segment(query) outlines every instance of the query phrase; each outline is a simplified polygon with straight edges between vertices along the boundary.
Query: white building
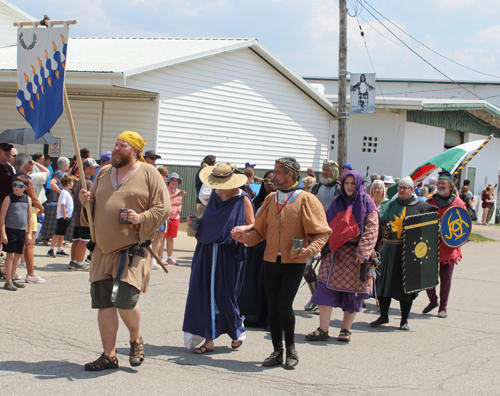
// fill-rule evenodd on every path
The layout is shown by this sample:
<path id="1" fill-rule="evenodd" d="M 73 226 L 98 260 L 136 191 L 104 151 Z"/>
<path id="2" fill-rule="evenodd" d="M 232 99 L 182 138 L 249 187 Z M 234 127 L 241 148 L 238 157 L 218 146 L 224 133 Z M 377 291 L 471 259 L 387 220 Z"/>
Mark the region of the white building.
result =
<path id="1" fill-rule="evenodd" d="M 441 81 L 392 80 L 384 79 L 377 81 L 376 109 L 374 114 L 353 114 L 348 117 L 347 128 L 348 139 L 347 160 L 364 175 L 368 166 L 370 173 L 389 174 L 395 177 L 402 177 L 409 174 L 419 165 L 448 148 L 470 141 L 486 139 L 491 133 L 495 136 L 464 169 L 461 174 L 461 180 L 467 179 L 471 180 L 471 189 L 475 195 L 476 213 L 481 214 L 480 192 L 490 183 L 494 185 L 498 183 L 500 163 L 500 110 L 494 103 L 500 104 L 500 83 L 476 82 L 464 81 L 459 83 L 473 93 L 474 95 L 449 82 Z M 319 78 L 305 77 L 306 81 L 324 91 L 326 96 L 335 106 L 338 102 L 338 80 L 334 78 Z M 334 125 L 328 154 L 332 160 L 337 158 L 337 125 Z M 490 98 L 492 102 L 479 98 Z"/>
<path id="2" fill-rule="evenodd" d="M 92 156 L 98 159 L 101 152 L 112 149 L 117 136 L 124 130 L 137 130 L 148 142 L 144 150 L 154 149 L 163 158 L 157 162 L 179 173 L 194 203 L 194 175 L 203 157 L 208 154 L 216 155 L 219 161 L 235 163 L 241 166 L 248 161 L 255 162 L 260 170 L 272 169 L 275 159 L 284 156 L 295 156 L 304 168 L 313 165 L 318 169 L 323 159 L 327 157 L 329 139 L 336 114 L 334 106 L 301 78 L 279 61 L 255 39 L 161 38 L 157 39 L 91 38 L 69 38 L 66 71 L 66 84 L 80 147 L 89 147 Z M 16 35 L 7 35 L 0 50 L 0 132 L 8 128 L 28 127 L 27 123 L 16 109 Z M 72 157 L 74 153 L 67 117 L 64 113 L 51 131 L 52 135 L 62 139 L 61 155 Z M 3 22 L 11 26 L 13 21 L 26 20 L 26 15 L 4 12 L 7 2 L 0 0 Z M 44 150 L 43 146 L 31 145 L 28 153 Z"/>

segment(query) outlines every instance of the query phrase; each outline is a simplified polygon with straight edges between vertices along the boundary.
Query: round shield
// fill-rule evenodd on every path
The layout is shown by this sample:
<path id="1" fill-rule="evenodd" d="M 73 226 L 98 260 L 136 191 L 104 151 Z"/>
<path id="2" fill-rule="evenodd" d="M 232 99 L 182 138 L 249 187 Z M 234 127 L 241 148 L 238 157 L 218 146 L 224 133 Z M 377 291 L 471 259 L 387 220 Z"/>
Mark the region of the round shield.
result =
<path id="1" fill-rule="evenodd" d="M 458 248 L 465 244 L 469 238 L 472 228 L 472 222 L 469 214 L 467 210 L 460 206 L 452 206 L 443 213 L 441 220 L 441 239 L 447 247 Z"/>

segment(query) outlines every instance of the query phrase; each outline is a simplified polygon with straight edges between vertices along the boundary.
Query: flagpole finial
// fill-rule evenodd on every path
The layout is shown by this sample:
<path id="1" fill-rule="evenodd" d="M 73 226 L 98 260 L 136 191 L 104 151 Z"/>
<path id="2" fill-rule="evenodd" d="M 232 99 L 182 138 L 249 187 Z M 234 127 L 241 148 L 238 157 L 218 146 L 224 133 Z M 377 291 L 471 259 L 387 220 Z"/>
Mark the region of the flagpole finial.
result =
<path id="1" fill-rule="evenodd" d="M 51 20 L 50 19 L 48 15 L 46 14 L 44 14 L 44 18 L 40 21 L 40 25 L 45 26 L 47 27 L 48 25 L 47 26 L 47 21 Z"/>

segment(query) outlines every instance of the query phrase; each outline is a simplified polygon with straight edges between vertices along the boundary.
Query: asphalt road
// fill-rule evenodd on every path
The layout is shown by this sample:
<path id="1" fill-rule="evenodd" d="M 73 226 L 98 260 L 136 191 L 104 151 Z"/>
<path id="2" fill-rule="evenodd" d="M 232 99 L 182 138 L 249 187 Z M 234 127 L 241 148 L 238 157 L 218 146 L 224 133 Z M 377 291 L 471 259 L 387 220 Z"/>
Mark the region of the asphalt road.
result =
<path id="1" fill-rule="evenodd" d="M 438 318 L 436 310 L 426 316 L 420 313 L 428 302 L 425 293 L 421 293 L 414 304 L 410 320 L 411 332 L 399 331 L 399 306 L 393 303 L 389 325 L 374 329 L 367 324 L 379 317 L 373 300 L 368 300 L 368 307 L 356 317 L 350 345 L 336 341 L 343 313 L 337 309 L 332 316 L 330 332 L 333 337 L 329 342 L 307 343 L 303 336 L 318 326 L 318 317 L 301 310 L 310 297 L 307 287 L 300 288 L 295 305 L 297 317 L 296 339 L 300 362 L 296 369 L 289 371 L 281 367 L 268 369 L 261 366 L 261 362 L 272 350 L 269 333 L 256 329 L 249 329 L 247 339 L 239 350 L 232 351 L 227 335 L 217 339 L 215 353 L 200 356 L 190 353 L 183 345 L 182 322 L 195 240 L 182 233 L 176 242 L 176 254 L 180 266 L 169 266 L 169 274 L 153 270 L 149 292 L 141 296 L 142 322 L 141 331 L 144 338 L 147 358 L 140 368 L 130 368 L 128 361 L 128 333 L 122 322 L 118 337 L 119 369 L 93 373 L 82 370 L 84 364 L 97 358 L 102 350 L 96 320 L 96 312 L 90 308 L 88 273 L 69 272 L 66 259 L 45 257 L 47 247 L 39 245 L 35 248 L 37 272 L 48 281 L 42 285 L 28 284 L 25 289 L 14 292 L 0 290 L 0 302 L 2 346 L 0 350 L 0 394 L 45 395 L 100 395 L 104 394 L 149 395 L 218 395 L 235 394 L 258 395 L 438 395 L 491 395 L 500 393 L 499 359 L 500 312 L 496 301 L 500 288 L 497 266 L 500 242 L 470 243 L 463 248 L 464 260 L 455 268 L 447 319 Z M 473 231 L 500 241 L 500 227 L 475 225 Z M 26 270 L 18 270 L 23 277 Z"/>

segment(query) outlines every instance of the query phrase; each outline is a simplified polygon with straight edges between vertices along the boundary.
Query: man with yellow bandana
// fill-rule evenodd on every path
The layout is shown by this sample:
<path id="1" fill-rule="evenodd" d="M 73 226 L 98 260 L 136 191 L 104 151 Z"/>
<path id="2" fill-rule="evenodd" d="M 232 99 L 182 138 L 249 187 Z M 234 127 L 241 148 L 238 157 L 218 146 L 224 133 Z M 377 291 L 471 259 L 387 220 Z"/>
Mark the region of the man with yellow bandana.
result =
<path id="1" fill-rule="evenodd" d="M 145 163 L 142 153 L 146 143 L 138 133 L 126 130 L 118 137 L 111 158 L 111 164 L 103 167 L 90 191 L 81 190 L 79 196 L 82 206 L 82 224 L 88 224 L 87 211 L 84 205 L 89 202 L 93 220 L 95 240 L 90 273 L 92 308 L 98 309 L 98 323 L 104 352 L 98 359 L 85 365 L 85 370 L 91 371 L 118 368 L 118 360 L 116 356 L 116 340 L 120 316 L 130 332 L 131 345 L 129 359 L 131 366 L 139 366 L 143 361 L 145 356 L 142 336 L 140 332 L 140 310 L 137 303 L 140 293 L 147 290 L 151 272 L 151 257 L 146 248 L 160 225 L 165 223 L 170 211 L 170 200 L 163 178 L 153 166 Z"/>
<path id="2" fill-rule="evenodd" d="M 381 229 L 378 235 L 383 236 L 381 251 L 382 261 L 379 268 L 380 274 L 377 279 L 376 287 L 380 308 L 380 317 L 369 325 L 375 327 L 389 323 L 389 310 L 392 298 L 400 302 L 401 313 L 400 330 L 409 331 L 408 319 L 413 302 L 418 293 L 405 294 L 402 282 L 402 244 L 403 220 L 408 216 L 437 211 L 435 207 L 419 201 L 414 193 L 414 184 L 412 178 L 407 176 L 399 181 L 397 198 L 381 203 L 379 224 Z"/>

